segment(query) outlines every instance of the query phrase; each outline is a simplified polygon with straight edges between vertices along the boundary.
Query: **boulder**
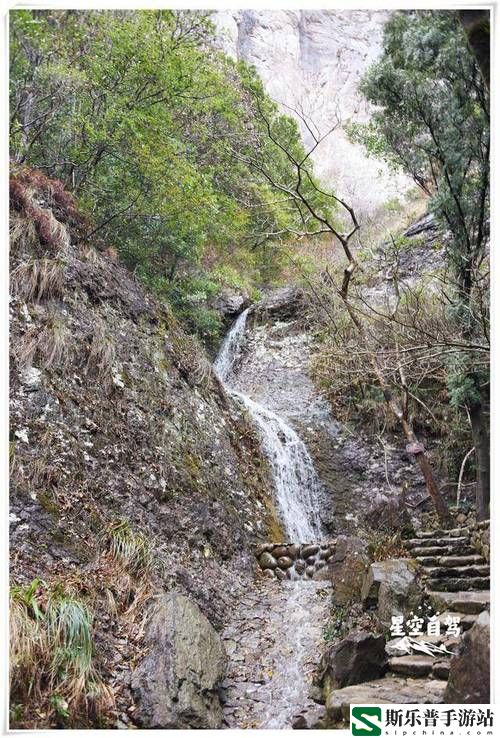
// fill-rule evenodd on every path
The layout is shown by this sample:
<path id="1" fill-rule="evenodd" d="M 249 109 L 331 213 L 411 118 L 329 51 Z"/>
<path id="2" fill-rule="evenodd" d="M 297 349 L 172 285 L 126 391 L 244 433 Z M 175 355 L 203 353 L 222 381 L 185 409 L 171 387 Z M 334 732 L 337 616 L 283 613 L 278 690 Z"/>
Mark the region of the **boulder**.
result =
<path id="1" fill-rule="evenodd" d="M 325 708 L 323 705 L 311 705 L 304 710 L 298 715 L 295 716 L 292 720 L 292 728 L 297 730 L 320 729 L 324 728 Z"/>
<path id="2" fill-rule="evenodd" d="M 275 547 L 272 551 L 272 555 L 273 555 L 275 559 L 279 559 L 281 557 L 285 557 L 289 555 L 287 546 L 277 546 L 279 547 Z"/>
<path id="3" fill-rule="evenodd" d="M 225 317 L 234 317 L 240 313 L 249 306 L 250 302 L 247 294 L 227 289 L 224 289 L 215 300 L 213 304 L 214 308 Z"/>
<path id="4" fill-rule="evenodd" d="M 301 547 L 301 557 L 305 559 L 310 558 L 308 557 L 313 557 L 317 554 L 319 550 L 319 546 L 314 544 L 306 544 Z"/>
<path id="5" fill-rule="evenodd" d="M 364 577 L 361 592 L 362 601 L 365 608 L 376 608 L 379 618 L 384 625 L 390 625 L 392 616 L 397 615 L 409 616 L 412 611 L 416 613 L 423 600 L 423 592 L 418 582 L 418 565 L 412 559 L 390 559 L 371 564 Z"/>
<path id="6" fill-rule="evenodd" d="M 150 728 L 215 729 L 221 726 L 222 713 L 217 690 L 225 671 L 226 657 L 221 638 L 193 601 L 175 591 L 160 596 L 155 600 L 146 630 L 145 641 L 148 652 L 132 674 L 131 685 L 137 709 L 134 714 L 141 727 Z"/>
<path id="7" fill-rule="evenodd" d="M 361 599 L 361 588 L 365 572 L 370 563 L 365 544 L 359 538 L 352 536 L 339 536 L 332 556 L 328 560 L 328 574 L 333 586 L 333 597 L 336 604 L 343 605 Z"/>
<path id="8" fill-rule="evenodd" d="M 293 286 L 271 289 L 256 306 L 255 314 L 258 320 L 265 321 L 269 316 L 274 320 L 288 320 L 296 318 L 299 315 L 303 314 L 304 304 L 304 296 L 303 292 L 300 288 Z"/>
<path id="9" fill-rule="evenodd" d="M 382 676 L 386 666 L 385 639 L 383 635 L 376 635 L 368 631 L 354 630 L 339 642 L 330 647 L 323 655 L 320 667 L 320 681 L 327 695 L 333 690 L 375 679 Z"/>
<path id="10" fill-rule="evenodd" d="M 364 517 L 364 521 L 368 528 L 387 533 L 405 532 L 411 535 L 413 528 L 411 517 L 402 497 L 403 496 L 391 497 L 379 494 L 374 502 Z"/>
<path id="11" fill-rule="evenodd" d="M 444 699 L 444 703 L 450 704 L 490 704 L 490 619 L 488 611 L 483 611 L 478 617 L 474 625 L 465 634 L 460 644 L 458 652 L 451 660 L 449 677 Z"/>
<path id="12" fill-rule="evenodd" d="M 259 558 L 259 563 L 262 569 L 273 569 L 277 567 L 278 563 L 274 557 L 271 553 L 266 551 L 261 554 Z"/>

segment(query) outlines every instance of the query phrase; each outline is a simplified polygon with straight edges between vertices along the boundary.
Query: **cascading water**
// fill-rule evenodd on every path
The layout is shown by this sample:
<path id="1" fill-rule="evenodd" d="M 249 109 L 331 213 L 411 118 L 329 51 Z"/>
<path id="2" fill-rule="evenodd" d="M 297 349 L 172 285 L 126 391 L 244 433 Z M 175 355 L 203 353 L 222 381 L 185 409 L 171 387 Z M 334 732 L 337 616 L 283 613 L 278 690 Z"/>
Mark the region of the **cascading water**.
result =
<path id="1" fill-rule="evenodd" d="M 258 580 L 242 599 L 233 619 L 222 636 L 235 655 L 230 661 L 224 699 L 224 719 L 227 727 L 283 728 L 292 726 L 295 716 L 313 705 L 309 692 L 316 645 L 321 636 L 321 625 L 327 618 L 328 598 L 324 596 L 328 583 L 310 580 L 282 581 L 279 588 L 269 586 L 267 580 Z M 243 354 L 248 313 L 247 309 L 238 317 L 225 339 L 213 367 L 229 394 L 246 408 L 260 436 L 262 448 L 269 461 L 273 477 L 277 505 L 287 538 L 294 543 L 307 543 L 323 539 L 319 514 L 320 502 L 320 484 L 307 448 L 296 432 L 278 414 L 256 402 L 236 387 L 237 364 Z"/>
<path id="2" fill-rule="evenodd" d="M 245 406 L 260 434 L 264 452 L 270 463 L 274 480 L 277 505 L 279 509 L 286 534 L 290 540 L 297 542 L 307 542 L 320 539 L 322 535 L 321 524 L 319 514 L 320 484 L 310 456 L 305 445 L 296 432 L 277 414 L 259 404 L 233 387 L 231 381 L 233 370 L 242 353 L 247 320 L 249 309 L 246 309 L 237 319 L 225 339 L 214 363 L 214 369 L 228 392 Z"/>

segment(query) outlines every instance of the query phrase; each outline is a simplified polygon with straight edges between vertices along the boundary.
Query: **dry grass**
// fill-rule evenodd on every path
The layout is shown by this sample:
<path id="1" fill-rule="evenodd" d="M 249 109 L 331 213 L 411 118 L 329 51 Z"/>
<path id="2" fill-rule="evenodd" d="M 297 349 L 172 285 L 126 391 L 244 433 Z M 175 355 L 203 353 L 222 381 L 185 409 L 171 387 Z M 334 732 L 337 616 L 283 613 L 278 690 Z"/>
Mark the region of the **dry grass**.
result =
<path id="1" fill-rule="evenodd" d="M 47 300 L 62 297 L 65 283 L 65 263 L 60 259 L 42 258 L 20 264 L 11 274 L 11 282 L 13 294 L 26 302 Z"/>
<path id="2" fill-rule="evenodd" d="M 96 323 L 94 327 L 91 341 L 88 353 L 86 368 L 87 373 L 95 375 L 100 378 L 111 381 L 115 362 L 115 345 L 113 340 L 102 323 Z"/>
<path id="3" fill-rule="evenodd" d="M 109 709 L 111 692 L 102 683 L 94 667 L 93 660 L 94 653 L 92 627 L 93 615 L 87 605 L 72 593 L 65 592 L 60 586 L 49 588 L 43 581 L 36 579 L 26 587 L 12 586 L 10 597 L 10 679 L 12 700 L 26 710 L 33 703 L 59 720 L 71 719 L 80 714 L 95 715 Z"/>
<path id="4" fill-rule="evenodd" d="M 368 553 L 372 561 L 382 561 L 390 559 L 404 558 L 410 556 L 402 540 L 400 533 L 392 534 L 374 534 L 367 533 L 368 543 Z"/>
<path id="5" fill-rule="evenodd" d="M 176 365 L 181 374 L 191 386 L 207 386 L 212 380 L 212 367 L 203 349 L 195 338 L 182 331 L 176 321 L 170 317 L 169 322 L 169 337 L 172 343 L 174 353 L 176 361 Z"/>
<path id="6" fill-rule="evenodd" d="M 22 251 L 30 252 L 37 246 L 39 241 L 34 220 L 14 211 L 10 213 L 9 228 L 9 236 L 11 253 Z"/>
<path id="7" fill-rule="evenodd" d="M 13 348 L 13 353 L 21 368 L 30 367 L 36 360 L 44 369 L 55 368 L 60 370 L 67 369 L 72 363 L 74 359 L 74 344 L 71 332 L 62 318 L 54 313 L 49 313 L 42 327 L 33 326 L 28 329 L 17 344 Z"/>
<path id="8" fill-rule="evenodd" d="M 127 520 L 120 520 L 112 523 L 107 526 L 104 533 L 104 538 L 105 544 L 113 559 L 117 562 L 128 572 L 134 576 L 142 578 L 149 576 L 153 570 L 154 564 L 154 558 L 150 539 L 148 539 L 140 533 L 133 532 Z"/>

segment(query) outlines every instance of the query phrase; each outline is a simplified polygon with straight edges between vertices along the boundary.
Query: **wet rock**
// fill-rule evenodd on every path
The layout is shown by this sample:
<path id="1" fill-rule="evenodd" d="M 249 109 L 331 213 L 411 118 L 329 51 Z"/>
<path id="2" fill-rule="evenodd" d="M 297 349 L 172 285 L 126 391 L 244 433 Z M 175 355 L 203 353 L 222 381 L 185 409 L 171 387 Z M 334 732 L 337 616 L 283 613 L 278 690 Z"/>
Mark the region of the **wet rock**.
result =
<path id="1" fill-rule="evenodd" d="M 318 705 L 314 705 L 309 707 L 306 711 L 295 717 L 292 722 L 292 728 L 296 730 L 299 729 L 321 729 L 325 727 L 324 723 L 325 713 L 326 712 L 324 706 Z"/>
<path id="2" fill-rule="evenodd" d="M 313 576 L 315 573 L 315 567 L 313 566 L 307 566 L 305 572 L 308 577 L 313 577 Z"/>
<path id="3" fill-rule="evenodd" d="M 303 311 L 304 304 L 303 292 L 300 288 L 293 286 L 274 289 L 259 302 L 256 308 L 256 317 L 261 320 L 266 320 L 271 317 L 274 320 L 286 320 L 295 317 Z"/>
<path id="4" fill-rule="evenodd" d="M 271 553 L 265 551 L 260 555 L 259 559 L 259 563 L 262 569 L 273 569 L 277 567 L 278 563 Z"/>
<path id="5" fill-rule="evenodd" d="M 291 567 L 293 564 L 293 562 L 291 558 L 286 556 L 283 556 L 278 559 L 278 566 L 283 569 L 287 569 Z"/>
<path id="6" fill-rule="evenodd" d="M 386 666 L 385 639 L 383 635 L 378 635 L 365 631 L 352 631 L 343 639 L 329 648 L 322 658 L 320 668 L 320 683 L 324 686 L 326 696 L 333 690 L 379 678 L 383 673 Z"/>
<path id="7" fill-rule="evenodd" d="M 289 558 L 295 559 L 298 557 L 300 550 L 300 546 L 296 544 L 291 544 L 288 548 L 287 555 L 291 557 Z"/>
<path id="8" fill-rule="evenodd" d="M 310 556 L 306 559 L 306 563 L 309 565 L 313 565 L 313 567 L 316 563 L 316 557 L 314 556 Z"/>
<path id="9" fill-rule="evenodd" d="M 276 577 L 275 572 L 275 570 L 268 568 L 269 569 L 264 569 L 263 572 L 264 577 L 271 579 L 273 579 Z M 277 569 L 276 569 L 277 572 L 279 570 Z"/>
<path id="10" fill-rule="evenodd" d="M 273 571 L 275 571 L 276 578 L 281 581 L 285 579 L 286 579 L 286 572 L 279 568 L 277 568 Z M 269 570 L 268 570 L 266 571 L 271 571 Z"/>
<path id="11" fill-rule="evenodd" d="M 175 591 L 157 598 L 147 629 L 145 641 L 150 650 L 132 675 L 131 685 L 137 707 L 134 717 L 143 728 L 183 728 L 214 729 L 220 726 L 222 715 L 217 689 L 224 675 L 226 657 L 220 637 L 193 601 Z"/>
<path id="12" fill-rule="evenodd" d="M 423 592 L 419 585 L 417 576 L 418 566 L 414 561 L 407 559 L 391 559 L 372 563 L 364 576 L 361 593 L 363 603 L 366 608 L 377 608 L 378 616 L 384 625 L 389 625 L 393 615 L 409 615 L 412 610 L 416 613 L 423 600 Z"/>
<path id="13" fill-rule="evenodd" d="M 306 568 L 306 562 L 301 559 L 297 559 L 295 563 L 295 569 L 297 573 L 302 574 L 305 572 Z"/>
<path id="14" fill-rule="evenodd" d="M 260 557 L 261 554 L 265 552 L 271 552 L 274 548 L 273 544 L 266 543 L 262 543 L 257 545 L 256 550 L 257 557 Z"/>
<path id="15" fill-rule="evenodd" d="M 370 562 L 367 552 L 366 544 L 359 538 L 352 536 L 339 536 L 337 542 L 334 553 L 328 559 L 328 572 L 334 588 L 334 599 L 337 604 L 344 604 L 361 599 L 361 591 L 364 574 Z"/>
<path id="16" fill-rule="evenodd" d="M 318 553 L 319 549 L 319 546 L 315 545 L 304 545 L 301 549 L 301 557 L 305 559 L 309 557 L 314 556 Z"/>
<path id="17" fill-rule="evenodd" d="M 466 632 L 460 644 L 458 653 L 451 661 L 449 677 L 444 699 L 445 703 L 490 704 L 490 619 L 488 611 L 483 611 L 478 617 L 471 629 Z"/>
<path id="18" fill-rule="evenodd" d="M 214 308 L 225 317 L 234 317 L 240 313 L 249 306 L 250 302 L 247 294 L 243 292 L 239 292 L 227 289 L 224 289 L 214 302 Z"/>
<path id="19" fill-rule="evenodd" d="M 280 546 L 273 549 L 272 553 L 275 558 L 278 559 L 281 557 L 284 557 L 289 556 L 289 551 L 288 547 L 284 546 Z"/>

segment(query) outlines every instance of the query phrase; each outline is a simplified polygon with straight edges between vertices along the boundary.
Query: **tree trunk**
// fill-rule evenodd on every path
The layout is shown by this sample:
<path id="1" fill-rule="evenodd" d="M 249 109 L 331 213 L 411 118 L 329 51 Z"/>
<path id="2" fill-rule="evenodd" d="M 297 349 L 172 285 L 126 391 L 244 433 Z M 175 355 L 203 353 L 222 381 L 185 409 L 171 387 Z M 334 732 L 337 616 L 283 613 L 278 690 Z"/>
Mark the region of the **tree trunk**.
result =
<path id="1" fill-rule="evenodd" d="M 398 420 L 405 436 L 409 443 L 420 445 L 414 432 L 412 424 L 405 410 L 395 399 L 387 382 L 376 353 L 372 352 L 370 356 L 370 362 L 383 394 L 387 406 Z M 416 459 L 425 482 L 427 491 L 434 505 L 439 519 L 444 527 L 451 525 L 451 518 L 447 504 L 441 495 L 435 480 L 431 465 L 422 445 L 422 450 L 416 454 Z M 364 325 L 348 301 L 346 289 L 341 295 L 344 304 L 352 321 L 356 327 L 361 337 L 368 347 L 369 342 Z"/>
<path id="2" fill-rule="evenodd" d="M 425 481 L 427 491 L 435 507 L 439 519 L 445 527 L 451 524 L 451 518 L 448 507 L 437 486 L 430 463 L 425 451 L 424 450 L 416 453 L 416 460 L 419 466 Z M 418 440 L 410 423 L 405 418 L 401 418 L 401 423 L 406 437 L 411 444 L 418 444 Z"/>
<path id="3" fill-rule="evenodd" d="M 483 520 L 489 518 L 490 486 L 490 464 L 489 443 L 486 420 L 481 402 L 469 408 L 473 442 L 475 447 L 476 467 L 476 509 L 478 520 Z"/>

